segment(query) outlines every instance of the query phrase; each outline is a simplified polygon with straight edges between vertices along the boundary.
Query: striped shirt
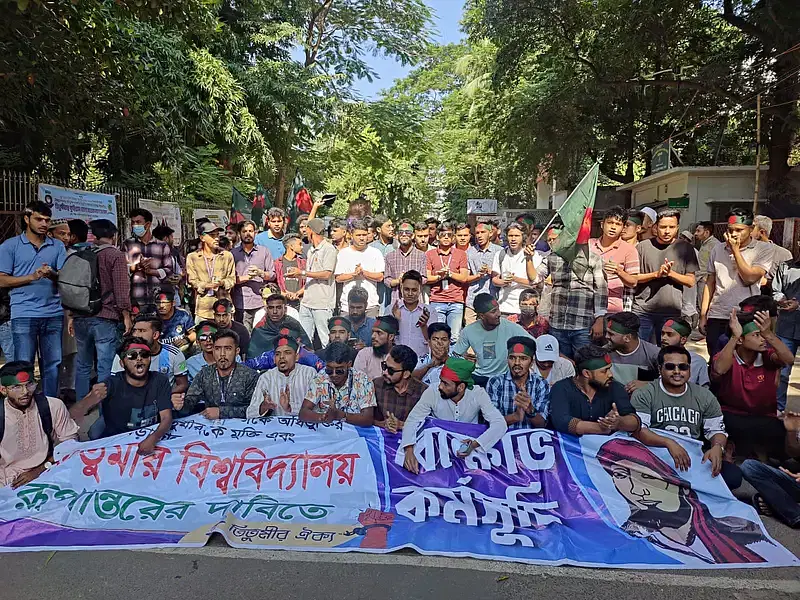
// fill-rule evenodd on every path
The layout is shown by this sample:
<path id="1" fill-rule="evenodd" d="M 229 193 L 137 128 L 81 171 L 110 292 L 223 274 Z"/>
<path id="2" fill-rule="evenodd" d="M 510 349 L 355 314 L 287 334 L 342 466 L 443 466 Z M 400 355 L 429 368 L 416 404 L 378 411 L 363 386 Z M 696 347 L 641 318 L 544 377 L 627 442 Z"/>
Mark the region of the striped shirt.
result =
<path id="1" fill-rule="evenodd" d="M 126 254 L 129 267 L 139 263 L 141 259 L 146 258 L 150 259 L 150 268 L 158 271 L 158 275 L 147 275 L 141 270 L 133 271 L 131 278 L 131 297 L 133 301 L 141 304 L 151 302 L 153 298 L 153 291 L 168 277 L 173 274 L 173 264 L 170 246 L 163 242 L 153 238 L 148 242 L 144 243 L 135 238 L 130 238 L 124 242 L 124 250 Z"/>

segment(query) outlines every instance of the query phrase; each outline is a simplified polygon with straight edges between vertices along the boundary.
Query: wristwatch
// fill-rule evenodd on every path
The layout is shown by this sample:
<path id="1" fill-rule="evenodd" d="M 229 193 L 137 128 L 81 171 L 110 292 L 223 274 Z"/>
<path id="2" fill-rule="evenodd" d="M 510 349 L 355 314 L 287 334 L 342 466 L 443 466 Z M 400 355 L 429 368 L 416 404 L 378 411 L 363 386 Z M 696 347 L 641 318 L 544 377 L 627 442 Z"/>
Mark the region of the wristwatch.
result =
<path id="1" fill-rule="evenodd" d="M 306 270 L 304 269 L 300 271 L 301 277 L 306 277 Z"/>

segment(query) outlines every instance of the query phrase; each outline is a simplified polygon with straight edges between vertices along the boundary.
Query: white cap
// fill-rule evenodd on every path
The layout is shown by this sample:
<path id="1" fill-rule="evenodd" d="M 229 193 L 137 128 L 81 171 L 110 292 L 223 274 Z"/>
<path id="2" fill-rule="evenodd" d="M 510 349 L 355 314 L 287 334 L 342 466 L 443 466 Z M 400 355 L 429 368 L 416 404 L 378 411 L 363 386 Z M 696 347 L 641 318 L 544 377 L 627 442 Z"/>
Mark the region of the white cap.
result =
<path id="1" fill-rule="evenodd" d="M 559 356 L 559 344 L 557 339 L 551 335 L 547 334 L 536 337 L 536 359 L 541 362 L 546 362 L 550 361 L 555 362 Z"/>
<path id="2" fill-rule="evenodd" d="M 641 209 L 640 208 L 640 212 L 650 217 L 652 222 L 655 223 L 657 218 L 657 213 L 653 208 L 649 207 L 645 207 Z"/>

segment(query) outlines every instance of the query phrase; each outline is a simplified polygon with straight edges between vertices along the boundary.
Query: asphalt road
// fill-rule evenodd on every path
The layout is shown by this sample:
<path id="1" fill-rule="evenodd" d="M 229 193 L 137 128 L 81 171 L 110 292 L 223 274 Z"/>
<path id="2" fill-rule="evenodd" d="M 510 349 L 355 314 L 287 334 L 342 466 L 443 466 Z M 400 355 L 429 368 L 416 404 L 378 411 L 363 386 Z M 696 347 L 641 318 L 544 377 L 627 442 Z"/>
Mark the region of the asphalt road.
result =
<path id="1" fill-rule="evenodd" d="M 0 554 L 0 600 L 140 600 L 154 597 L 175 600 L 275 598 L 286 600 L 340 599 L 345 600 L 489 599 L 588 598 L 595 600 L 721 600 L 779 600 L 800 598 L 800 568 L 732 569 L 709 571 L 635 571 L 542 566 L 430 556 L 404 551 L 386 555 L 242 550 L 231 549 L 217 536 L 206 548 L 194 549 Z M 764 521 L 772 536 L 796 554 L 800 554 L 800 535 L 770 518 Z"/>

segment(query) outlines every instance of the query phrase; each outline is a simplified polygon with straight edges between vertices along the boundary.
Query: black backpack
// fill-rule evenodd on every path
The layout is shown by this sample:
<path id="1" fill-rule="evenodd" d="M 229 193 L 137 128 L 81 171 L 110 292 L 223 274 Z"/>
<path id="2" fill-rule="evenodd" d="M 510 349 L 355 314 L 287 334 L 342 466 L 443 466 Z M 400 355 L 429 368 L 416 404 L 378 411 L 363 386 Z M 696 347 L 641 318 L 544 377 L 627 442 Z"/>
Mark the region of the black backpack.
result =
<path id="1" fill-rule="evenodd" d="M 99 272 L 99 263 L 98 256 L 101 251 L 112 246 L 106 246 L 81 248 L 68 256 L 58 275 L 58 288 L 62 305 L 80 316 L 94 316 L 100 312 L 104 299 L 108 296 L 102 294 Z"/>
<path id="2" fill-rule="evenodd" d="M 42 393 L 35 393 L 34 400 L 37 406 L 43 429 L 48 439 L 48 457 L 52 456 L 53 448 L 53 442 L 52 438 L 53 426 L 52 415 L 47 397 Z M 0 442 L 2 441 L 5 429 L 5 400 L 0 403 Z"/>

